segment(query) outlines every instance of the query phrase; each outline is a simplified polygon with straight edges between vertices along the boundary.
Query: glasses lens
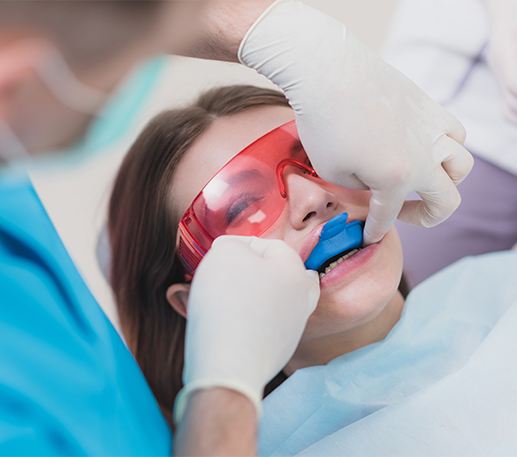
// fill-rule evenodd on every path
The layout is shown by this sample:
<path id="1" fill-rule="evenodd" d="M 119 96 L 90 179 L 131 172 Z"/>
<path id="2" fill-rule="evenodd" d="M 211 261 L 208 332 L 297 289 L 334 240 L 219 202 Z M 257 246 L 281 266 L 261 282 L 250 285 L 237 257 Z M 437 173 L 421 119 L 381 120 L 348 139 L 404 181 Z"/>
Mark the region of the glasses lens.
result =
<path id="1" fill-rule="evenodd" d="M 276 169 L 280 163 L 287 160 L 303 163 L 309 162 L 298 137 L 295 122 L 292 121 L 266 135 L 253 143 L 232 159 L 210 181 L 194 201 L 182 220 L 181 233 L 186 242 L 182 243 L 183 249 L 190 249 L 190 254 L 202 257 L 217 237 L 225 235 L 260 236 L 273 226 L 285 208 L 286 200 L 282 195 Z"/>

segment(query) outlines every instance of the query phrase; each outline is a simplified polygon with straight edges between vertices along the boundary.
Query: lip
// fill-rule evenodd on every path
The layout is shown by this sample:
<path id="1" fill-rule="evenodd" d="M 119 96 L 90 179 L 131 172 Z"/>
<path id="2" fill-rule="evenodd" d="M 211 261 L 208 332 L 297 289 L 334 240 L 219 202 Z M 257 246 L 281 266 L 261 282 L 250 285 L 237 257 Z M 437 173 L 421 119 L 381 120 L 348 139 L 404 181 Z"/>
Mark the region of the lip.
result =
<path id="1" fill-rule="evenodd" d="M 299 254 L 303 262 L 305 263 L 316 246 L 319 242 L 321 233 L 325 224 L 333 218 L 331 217 L 324 222 L 320 224 L 308 234 L 306 240 L 302 246 L 300 250 Z M 347 224 L 361 219 L 349 217 Z"/>
<path id="2" fill-rule="evenodd" d="M 319 225 L 313 230 L 309 234 L 300 251 L 300 256 L 305 264 L 311 253 L 319 242 L 320 236 L 324 226 L 328 221 L 325 222 Z"/>
<path id="3" fill-rule="evenodd" d="M 367 246 L 351 257 L 339 264 L 330 272 L 320 279 L 320 283 L 321 289 L 325 289 L 343 285 L 344 282 L 351 282 L 356 279 L 372 260 L 383 244 L 384 238 L 380 242 Z"/>

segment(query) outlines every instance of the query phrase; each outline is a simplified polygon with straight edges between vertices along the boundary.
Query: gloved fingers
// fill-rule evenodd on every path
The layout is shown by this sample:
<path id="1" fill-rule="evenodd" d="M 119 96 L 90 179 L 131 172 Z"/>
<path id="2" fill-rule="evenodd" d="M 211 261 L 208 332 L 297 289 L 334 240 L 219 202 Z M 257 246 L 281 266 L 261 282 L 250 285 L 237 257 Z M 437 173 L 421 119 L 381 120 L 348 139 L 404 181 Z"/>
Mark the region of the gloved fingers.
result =
<path id="1" fill-rule="evenodd" d="M 515 91 L 508 87 L 504 87 L 505 105 L 505 116 L 511 123 L 517 124 L 517 87 Z M 516 75 L 516 81 L 517 79 L 517 73 Z"/>
<path id="2" fill-rule="evenodd" d="M 507 120 L 517 125 L 517 99 L 516 102 L 516 106 L 515 110 L 510 107 L 511 106 L 506 105 L 505 110 L 505 116 Z"/>
<path id="3" fill-rule="evenodd" d="M 508 118 L 513 119 L 517 113 L 517 53 L 505 56 L 499 56 L 499 60 L 498 65 L 496 62 L 496 75 L 499 80 L 499 84 L 502 90 L 505 103 L 506 113 Z"/>
<path id="4" fill-rule="evenodd" d="M 456 185 L 462 182 L 468 175 L 471 171 L 474 164 L 474 159 L 471 153 L 462 145 L 453 139 L 446 135 L 442 135 L 433 146 L 433 153 L 449 177 Z"/>
<path id="5" fill-rule="evenodd" d="M 315 271 L 310 270 L 306 270 L 306 274 L 309 279 L 308 284 L 308 307 L 309 307 L 308 311 L 311 315 L 314 312 L 317 306 L 320 295 L 320 287 L 319 274 Z"/>
<path id="6" fill-rule="evenodd" d="M 211 249 L 218 248 L 222 245 L 226 245 L 230 244 L 235 245 L 249 246 L 252 241 L 254 237 L 243 236 L 231 235 L 223 235 L 216 238 L 212 244 Z"/>
<path id="7" fill-rule="evenodd" d="M 239 251 L 239 255 L 242 255 L 241 249 L 247 250 L 249 254 L 267 260 L 274 260 L 275 267 L 292 269 L 297 267 L 300 270 L 307 271 L 299 254 L 283 240 L 277 239 L 270 239 L 246 236 L 226 235 L 217 238 L 213 243 L 211 250 L 216 249 L 224 249 L 227 257 L 231 257 L 235 250 Z M 316 282 L 319 290 L 319 276 L 315 275 L 312 282 Z M 314 276 L 310 273 L 309 276 Z"/>
<path id="8" fill-rule="evenodd" d="M 441 107 L 442 111 L 440 114 L 440 119 L 444 118 L 445 124 L 445 133 L 451 138 L 457 142 L 462 145 L 465 143 L 466 137 L 466 132 L 465 128 L 461 122 L 452 114 L 443 108 Z"/>
<path id="9" fill-rule="evenodd" d="M 217 238 L 212 245 L 212 249 L 224 246 L 225 250 L 242 248 L 251 250 L 250 252 L 262 258 L 267 259 L 274 258 L 279 260 L 277 261 L 285 261 L 292 262 L 294 258 L 297 262 L 301 262 L 300 256 L 286 243 L 282 240 L 261 238 L 249 236 L 225 235 Z"/>
<path id="10" fill-rule="evenodd" d="M 286 243 L 282 240 L 270 239 L 264 239 L 253 237 L 249 245 L 252 250 L 263 258 L 269 260 L 274 260 L 275 268 L 291 269 L 298 267 L 303 273 L 308 280 L 304 284 L 307 289 L 307 303 L 308 309 L 306 310 L 310 315 L 316 308 L 320 293 L 320 286 L 318 273 L 314 271 L 306 270 L 299 254 Z M 294 273 L 296 269 L 291 272 Z"/>
<path id="11" fill-rule="evenodd" d="M 385 234 L 389 231 L 391 226 L 397 217 L 401 209 L 404 202 L 405 194 L 399 191 L 392 192 L 373 190 L 369 204 L 369 211 L 365 225 L 364 234 L 365 245 L 375 243 L 381 240 Z"/>
<path id="12" fill-rule="evenodd" d="M 331 167 L 327 170 L 321 168 L 315 165 L 315 169 L 319 177 L 327 181 L 335 184 L 341 186 L 351 189 L 364 190 L 368 190 L 369 186 L 362 181 L 355 173 L 337 173 L 337 171 L 334 163 L 331 161 Z M 309 156 L 310 159 L 310 153 Z"/>
<path id="13" fill-rule="evenodd" d="M 435 173 L 429 187 L 416 193 L 423 199 L 420 201 L 405 201 L 398 219 L 411 224 L 427 227 L 432 227 L 442 222 L 452 215 L 461 203 L 461 197 L 456 186 L 444 170 L 440 168 Z"/>
<path id="14" fill-rule="evenodd" d="M 465 142 L 467 134 L 466 130 L 462 123 L 458 120 L 456 120 L 451 122 L 451 126 L 448 131 L 448 136 L 455 140 L 460 144 L 463 145 Z"/>
<path id="15" fill-rule="evenodd" d="M 257 254 L 263 257 L 268 248 L 268 245 L 272 243 L 274 244 L 283 242 L 280 240 L 268 239 L 264 239 L 253 236 L 231 235 L 222 235 L 215 239 L 212 245 L 211 249 L 218 248 L 223 245 L 227 246 L 228 245 L 237 246 L 246 248 L 250 248 Z"/>
<path id="16" fill-rule="evenodd" d="M 263 239 L 256 237 L 250 237 L 248 245 L 253 252 L 261 257 L 266 257 L 268 249 L 270 249 L 272 244 L 276 244 L 275 242 L 280 241 L 278 240 Z"/>
<path id="17" fill-rule="evenodd" d="M 507 93 L 509 100 L 514 102 L 517 98 L 517 48 L 516 51 L 511 62 L 509 62 L 507 74 L 507 80 L 506 87 Z M 516 105 L 514 104 L 511 106 L 516 107 Z"/>
<path id="18" fill-rule="evenodd" d="M 265 259 L 274 259 L 276 265 L 283 264 L 292 266 L 294 265 L 303 266 L 303 263 L 299 254 L 285 242 L 283 240 L 275 239 L 266 239 L 254 237 L 249 245 L 251 249 Z"/>
<path id="19" fill-rule="evenodd" d="M 271 249 L 271 244 L 284 243 L 280 240 L 264 239 L 251 236 L 224 235 L 217 238 L 212 244 L 209 254 L 215 250 L 224 250 L 226 258 L 231 259 L 232 257 L 245 256 L 253 257 L 257 259 L 262 258 L 266 258 L 270 255 L 267 251 Z"/>
<path id="20" fill-rule="evenodd" d="M 316 283 L 319 287 L 319 275 L 317 271 L 311 270 L 306 270 L 306 274 L 311 282 Z"/>
<path id="21" fill-rule="evenodd" d="M 346 187 L 350 189 L 364 190 L 368 190 L 371 188 L 363 182 L 356 174 L 352 173 L 353 174 L 348 174 L 339 180 L 339 182 L 335 182 L 335 184 Z"/>

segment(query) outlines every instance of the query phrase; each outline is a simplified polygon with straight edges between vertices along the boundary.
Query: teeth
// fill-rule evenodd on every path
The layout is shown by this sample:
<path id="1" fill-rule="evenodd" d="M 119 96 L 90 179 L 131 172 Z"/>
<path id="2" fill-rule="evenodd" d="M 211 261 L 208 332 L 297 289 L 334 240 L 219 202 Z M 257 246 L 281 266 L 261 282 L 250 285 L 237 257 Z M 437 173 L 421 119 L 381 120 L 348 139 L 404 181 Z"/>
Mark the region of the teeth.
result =
<path id="1" fill-rule="evenodd" d="M 358 252 L 361 249 L 354 249 L 348 253 L 330 264 L 330 265 L 326 267 L 325 272 L 319 273 L 319 275 L 320 279 L 321 279 L 338 265 L 340 264 Z"/>
<path id="2" fill-rule="evenodd" d="M 359 251 L 357 250 L 359 249 L 355 249 L 351 251 L 344 256 L 339 259 L 342 261 L 343 261 L 352 256 Z"/>

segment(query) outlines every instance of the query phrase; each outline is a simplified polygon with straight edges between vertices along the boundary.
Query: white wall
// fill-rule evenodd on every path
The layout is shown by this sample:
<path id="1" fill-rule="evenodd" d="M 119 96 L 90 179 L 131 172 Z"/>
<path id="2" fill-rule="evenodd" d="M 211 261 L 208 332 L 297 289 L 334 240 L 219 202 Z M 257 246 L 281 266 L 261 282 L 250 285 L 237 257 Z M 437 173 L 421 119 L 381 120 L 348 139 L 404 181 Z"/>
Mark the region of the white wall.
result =
<path id="1" fill-rule="evenodd" d="M 210 86 L 236 83 L 269 84 L 266 80 L 240 65 L 209 62 L 183 58 L 171 58 L 170 64 L 153 93 L 145 109 L 139 114 L 137 124 L 119 144 L 85 164 L 64 170 L 33 173 L 33 181 L 47 209 L 75 262 L 106 313 L 118 325 L 109 289 L 97 265 L 95 254 L 97 237 L 105 218 L 105 209 L 111 183 L 121 158 L 144 124 L 157 112 L 185 102 L 195 96 L 201 90 Z M 397 0 L 306 0 L 307 3 L 338 18 L 367 43 L 376 48 L 382 45 Z"/>

